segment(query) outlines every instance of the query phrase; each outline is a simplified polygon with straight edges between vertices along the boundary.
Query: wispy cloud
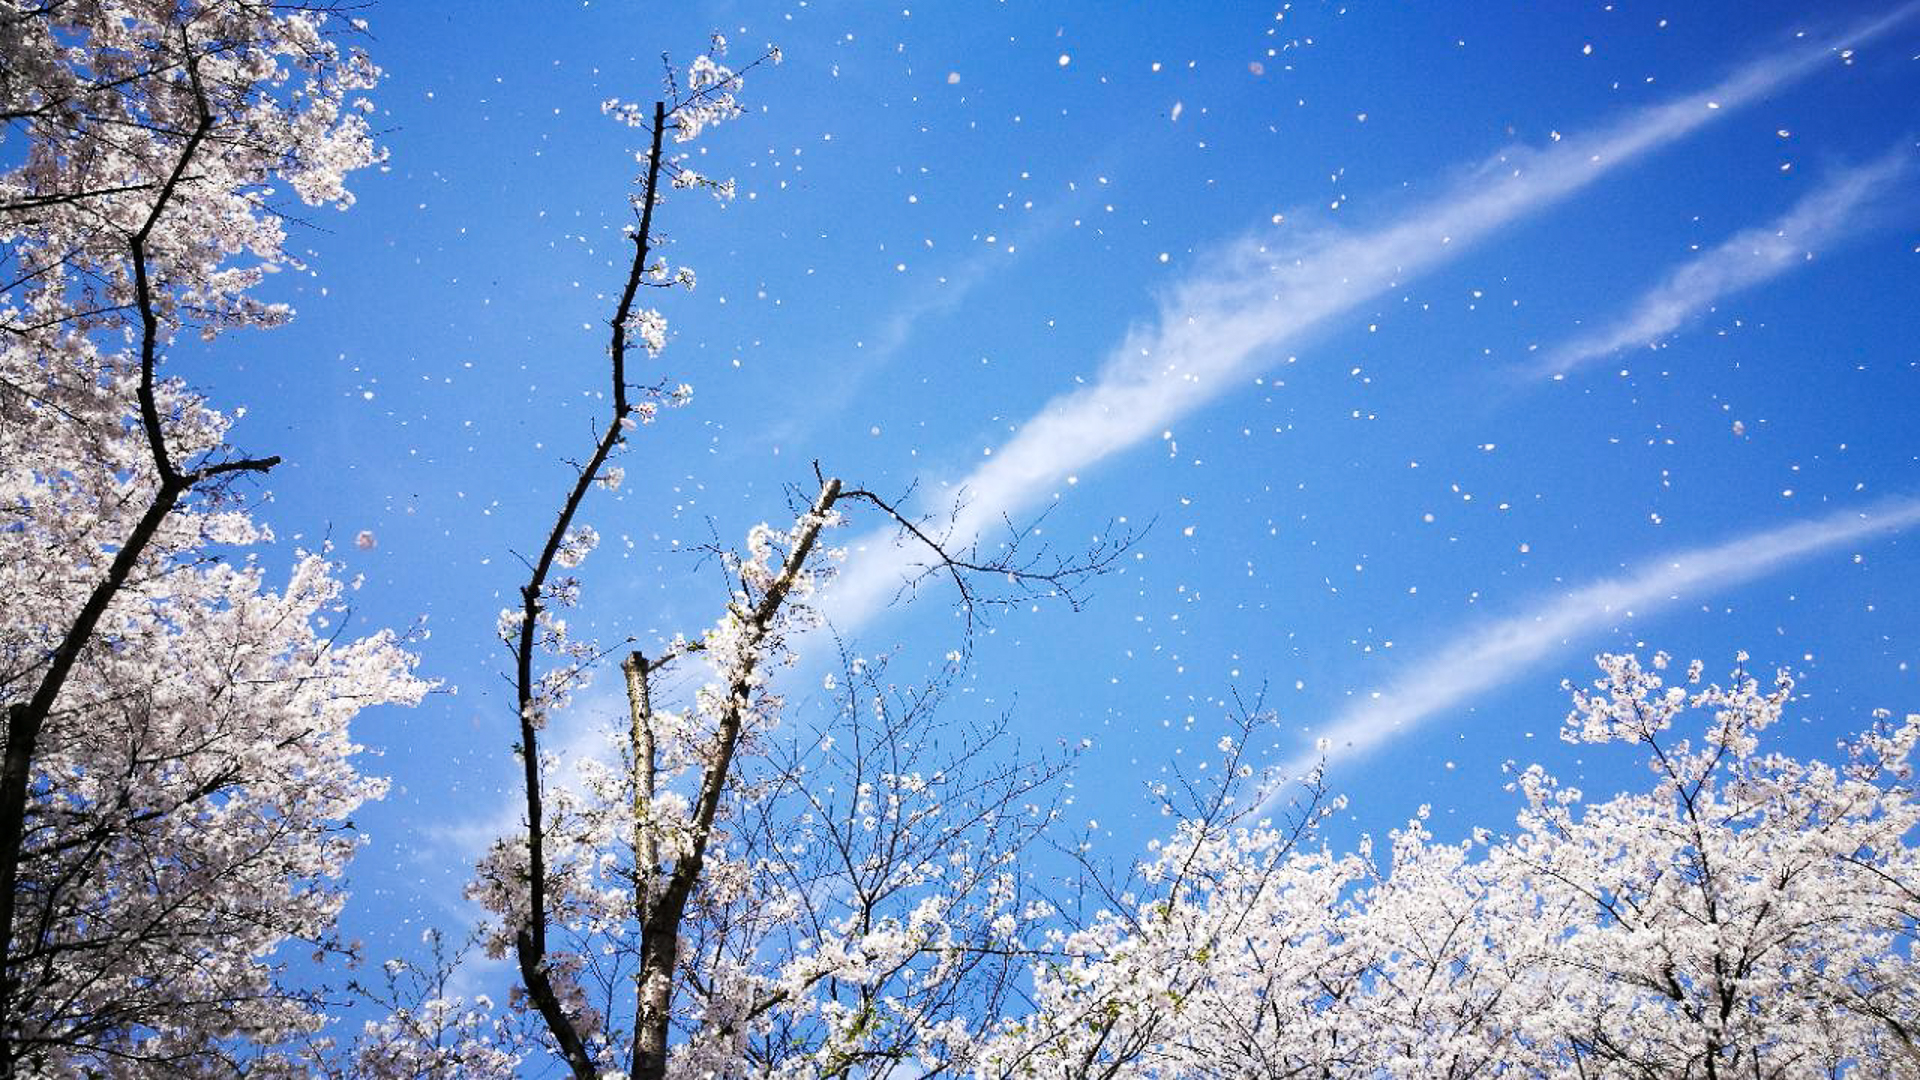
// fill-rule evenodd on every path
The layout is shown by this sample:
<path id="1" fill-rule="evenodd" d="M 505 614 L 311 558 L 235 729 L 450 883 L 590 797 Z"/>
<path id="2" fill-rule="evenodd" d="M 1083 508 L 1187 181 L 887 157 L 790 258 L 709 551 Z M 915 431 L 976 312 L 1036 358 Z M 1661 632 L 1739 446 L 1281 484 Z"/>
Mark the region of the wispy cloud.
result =
<path id="1" fill-rule="evenodd" d="M 846 411 L 875 375 L 887 368 L 929 320 L 937 320 L 962 306 L 972 292 L 1014 257 L 1008 252 L 997 248 L 974 249 L 945 273 L 923 279 L 898 305 L 870 328 L 868 336 L 856 343 L 857 352 L 837 359 L 834 378 L 821 382 L 808 409 L 790 411 L 734 448 L 736 454 L 789 444 L 824 426 L 844 424 Z"/>
<path id="2" fill-rule="evenodd" d="M 747 445 L 757 447 L 785 445 L 821 427 L 846 423 L 846 413 L 875 375 L 889 367 L 907 346 L 919 339 L 927 327 L 960 310 L 979 288 L 989 285 L 1019 259 L 1064 231 L 1092 202 L 1098 183 L 1085 177 L 1104 177 L 1118 162 L 1132 156 L 1132 142 L 1113 144 L 1097 156 L 1080 181 L 1068 184 L 1068 194 L 1053 199 L 982 243 L 971 244 L 963 256 L 919 268 L 919 281 L 856 342 L 856 352 L 837 358 L 834 378 L 817 385 L 809 408 L 787 415 L 759 431 Z"/>
<path id="3" fill-rule="evenodd" d="M 614 741 L 628 709 L 623 688 L 603 670 L 601 680 L 589 684 L 574 696 L 567 708 L 558 711 L 541 738 L 542 756 L 557 764 L 545 774 L 549 801 L 557 788 L 581 795 L 586 789 L 580 765 L 587 762 L 609 765 L 619 760 L 618 744 Z M 518 782 L 513 782 L 480 814 L 445 817 L 420 829 L 424 842 L 420 858 L 439 853 L 468 866 L 498 838 L 525 833 L 525 792 Z M 519 776 L 517 763 L 513 776 Z"/>
<path id="4" fill-rule="evenodd" d="M 1844 544 L 1897 533 L 1920 522 L 1920 499 L 1902 499 L 1755 533 L 1715 546 L 1690 549 L 1656 557 L 1623 577 L 1602 580 L 1466 634 L 1455 644 L 1405 669 L 1398 678 L 1340 714 L 1320 734 L 1332 763 L 1361 756 L 1418 726 L 1424 721 L 1522 673 L 1530 665 L 1569 644 L 1573 637 L 1599 628 L 1629 612 L 1642 611 L 1685 595 L 1731 586 L 1769 574 L 1793 562 Z M 1320 750 L 1308 747 L 1282 768 L 1289 775 L 1301 775 L 1319 759 Z"/>
<path id="5" fill-rule="evenodd" d="M 952 526 L 957 539 L 980 535 L 1055 489 L 1062 479 L 1138 442 L 1226 391 L 1262 356 L 1391 287 L 1443 263 L 1526 214 L 1548 207 L 1638 157 L 1675 141 L 1730 111 L 1807 74 L 1831 57 L 1839 42 L 1860 45 L 1920 13 L 1920 2 L 1910 2 L 1829 42 L 1802 42 L 1748 64 L 1709 90 L 1636 111 L 1595 134 L 1500 154 L 1392 224 L 1364 234 L 1327 234 L 1303 243 L 1283 242 L 1269 234 L 1244 237 L 1201 262 L 1210 269 L 1169 291 L 1153 323 L 1133 329 L 1108 357 L 1092 385 L 1054 398 L 983 464 L 956 484 L 967 500 Z M 919 560 L 919 553 L 877 533 L 857 540 L 848 570 L 825 600 L 828 613 L 842 629 L 854 628 L 887 603 Z"/>
<path id="6" fill-rule="evenodd" d="M 1622 318 L 1605 328 L 1569 342 L 1551 351 L 1540 367 L 1552 374 L 1563 374 L 1583 364 L 1626 347 L 1651 344 L 1721 298 L 1772 279 L 1811 258 L 1811 249 L 1839 238 L 1858 226 L 1861 210 L 1894 181 L 1910 173 L 1914 154 L 1903 145 L 1867 164 L 1848 169 L 1797 203 L 1788 213 L 1769 224 L 1744 230 L 1680 267 L 1642 297 Z"/>

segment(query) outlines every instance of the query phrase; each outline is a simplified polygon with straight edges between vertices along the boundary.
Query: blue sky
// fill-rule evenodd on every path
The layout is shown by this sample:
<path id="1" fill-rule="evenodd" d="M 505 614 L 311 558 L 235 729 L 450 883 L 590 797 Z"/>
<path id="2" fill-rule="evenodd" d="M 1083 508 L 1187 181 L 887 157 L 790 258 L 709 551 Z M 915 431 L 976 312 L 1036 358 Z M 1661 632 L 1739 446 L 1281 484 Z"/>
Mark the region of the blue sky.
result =
<path id="1" fill-rule="evenodd" d="M 776 42 L 787 61 L 748 78 L 749 114 L 701 142 L 701 170 L 739 180 L 734 204 L 678 197 L 661 211 L 669 258 L 699 270 L 698 290 L 658 296 L 674 336 L 651 372 L 696 391 L 635 441 L 622 491 L 589 506 L 603 545 L 587 565 L 584 624 L 608 643 L 696 632 L 712 619 L 725 586 L 688 549 L 784 514 L 786 485 L 809 485 L 812 465 L 938 511 L 964 486 L 978 521 L 1049 511 L 1044 530 L 1064 548 L 1123 526 L 1152 526 L 1084 607 L 1008 611 L 979 633 L 958 709 L 1009 710 L 1029 746 L 1091 738 L 1071 809 L 1119 859 L 1160 826 L 1142 793 L 1170 762 L 1210 748 L 1235 691 L 1279 712 L 1271 760 L 1290 763 L 1332 738 L 1331 785 L 1353 799 L 1340 830 L 1382 832 L 1431 802 L 1443 833 L 1511 820 L 1500 763 L 1540 760 L 1597 793 L 1638 782 L 1630 761 L 1560 745 L 1561 678 L 1587 679 L 1596 651 L 1662 648 L 1724 674 L 1738 648 L 1800 673 L 1802 698 L 1781 745 L 1817 754 L 1882 708 L 1920 709 L 1920 345 L 1920 8 L 1875 4 L 1037 4 L 626 4 L 386 5 L 369 13 L 388 166 L 362 180 L 352 212 L 316 211 L 295 236 L 314 273 L 275 283 L 300 312 L 292 328 L 176 354 L 177 370 L 248 413 L 237 434 L 248 451 L 283 454 L 265 513 L 288 548 L 330 534 L 363 585 L 352 618 L 365 627 L 426 622 L 422 669 L 449 687 L 414 710 L 367 713 L 358 731 L 396 791 L 370 812 L 350 923 L 371 938 L 465 917 L 457 893 L 477 839 L 513 799 L 513 722 L 492 625 L 542 532 L 602 410 L 603 349 L 637 144 L 599 105 L 655 92 L 662 50 L 687 61 L 720 29 L 743 61 Z M 890 544 L 856 520 L 835 618 L 860 646 L 928 671 L 962 634 L 946 593 L 889 608 Z M 604 678 L 561 739 L 614 707 Z"/>

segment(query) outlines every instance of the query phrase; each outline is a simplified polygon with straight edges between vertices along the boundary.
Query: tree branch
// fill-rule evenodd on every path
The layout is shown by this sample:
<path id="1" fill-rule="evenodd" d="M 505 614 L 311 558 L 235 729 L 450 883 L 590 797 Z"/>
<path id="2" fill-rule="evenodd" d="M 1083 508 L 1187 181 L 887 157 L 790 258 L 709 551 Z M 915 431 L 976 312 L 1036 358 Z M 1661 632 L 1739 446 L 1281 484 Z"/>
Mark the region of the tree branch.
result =
<path id="1" fill-rule="evenodd" d="M 641 216 L 627 282 L 615 312 L 609 348 L 613 397 L 612 420 L 596 443 L 594 453 L 576 477 L 521 594 L 520 626 L 514 648 L 529 861 L 529 901 L 525 925 L 516 936 L 519 965 L 524 983 L 577 1080 L 592 1080 L 598 1073 L 573 1022 L 559 1002 L 546 974 L 548 925 L 544 839 L 543 779 L 539 759 L 539 730 L 543 705 L 534 686 L 535 634 L 549 575 L 564 541 L 592 483 L 616 447 L 622 443 L 626 425 L 635 410 L 628 398 L 625 365 L 630 350 L 629 327 L 634 300 L 647 264 L 660 163 L 665 104 L 656 101 Z"/>

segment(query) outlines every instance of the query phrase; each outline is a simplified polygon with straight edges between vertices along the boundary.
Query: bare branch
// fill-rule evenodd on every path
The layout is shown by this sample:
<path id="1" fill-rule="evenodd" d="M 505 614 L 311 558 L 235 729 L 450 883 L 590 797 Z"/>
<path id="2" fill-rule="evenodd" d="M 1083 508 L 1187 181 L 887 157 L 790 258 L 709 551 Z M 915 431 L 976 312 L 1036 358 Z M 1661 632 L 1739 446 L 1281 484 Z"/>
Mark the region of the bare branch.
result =
<path id="1" fill-rule="evenodd" d="M 1007 607 L 1041 597 L 1058 597 L 1078 612 L 1086 599 L 1078 590 L 1089 579 L 1107 574 L 1143 533 L 1126 532 L 1114 539 L 1104 535 L 1071 555 L 1058 554 L 1044 545 L 1032 545 L 1046 514 L 1021 527 L 1003 516 L 1006 534 L 997 557 L 982 556 L 978 539 L 955 546 L 951 522 L 945 532 L 936 535 L 925 518 L 912 518 L 897 503 L 866 489 L 849 489 L 843 496 L 874 507 L 897 526 L 905 538 L 925 551 L 930 561 L 920 575 L 901 586 L 908 592 L 933 573 L 943 575 L 953 584 L 971 628 L 980 609 Z M 985 586 L 996 579 L 1011 588 L 996 593 Z"/>

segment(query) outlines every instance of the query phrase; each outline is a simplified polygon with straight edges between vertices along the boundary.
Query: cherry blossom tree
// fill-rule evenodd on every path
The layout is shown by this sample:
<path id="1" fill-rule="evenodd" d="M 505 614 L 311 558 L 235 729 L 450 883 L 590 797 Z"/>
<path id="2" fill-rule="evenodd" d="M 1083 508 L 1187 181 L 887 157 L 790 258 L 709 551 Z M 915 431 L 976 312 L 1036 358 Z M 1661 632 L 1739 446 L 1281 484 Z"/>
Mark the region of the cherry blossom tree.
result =
<path id="1" fill-rule="evenodd" d="M 1896 723 L 1883 714 L 1861 735 L 1842 744 L 1839 765 L 1760 752 L 1761 740 L 1791 702 L 1792 679 L 1782 670 L 1767 687 L 1739 668 L 1726 688 L 1704 683 L 1697 661 L 1673 685 L 1665 682 L 1666 657 L 1657 654 L 1647 669 L 1630 656 L 1602 657 L 1603 676 L 1591 690 L 1579 690 L 1562 736 L 1586 744 L 1621 742 L 1644 749 L 1652 788 L 1583 807 L 1580 791 L 1557 783 L 1537 767 L 1521 771 L 1516 782 L 1526 802 L 1515 834 L 1488 852 L 1497 888 L 1551 928 L 1523 935 L 1537 943 L 1536 977 L 1550 980 L 1518 1028 L 1524 1040 L 1554 1045 L 1563 1068 L 1589 1075 L 1668 1077 L 1917 1076 L 1914 945 L 1920 897 L 1919 803 L 1911 786 L 1913 749 L 1920 736 L 1920 714 Z M 1708 719 L 1691 738 L 1674 734 L 1676 721 L 1697 712 Z"/>
<path id="2" fill-rule="evenodd" d="M 270 572 L 258 552 L 273 536 L 249 511 L 248 486 L 279 459 L 243 456 L 226 439 L 232 419 L 165 369 L 165 352 L 177 333 L 275 326 L 290 312 L 253 294 L 267 272 L 294 262 L 285 249 L 278 185 L 309 206 L 349 204 L 345 176 L 378 158 L 362 116 L 377 70 L 337 38 L 352 28 L 320 8 L 209 2 L 0 4 L 0 135 L 19 147 L 0 183 L 0 581 L 9 601 L 0 619 L 0 688 L 8 715 L 0 794 L 0 1075 L 183 1076 L 274 1060 L 269 1048 L 324 1021 L 313 995 L 282 979 L 284 948 L 341 951 L 333 926 L 343 896 L 335 881 L 357 845 L 348 816 L 384 786 L 354 769 L 348 720 L 369 704 L 416 700 L 424 688 L 393 634 L 343 641 L 338 628 L 346 588 L 323 553 L 298 553 L 285 576 Z"/>
<path id="3" fill-rule="evenodd" d="M 1222 739 L 1219 781 L 1197 800 L 1091 921 L 1051 931 L 1059 954 L 1034 967 L 1032 1013 L 1007 1020 L 976 1059 L 980 1076 L 1644 1077 L 1920 1077 L 1915 1041 L 1920 807 L 1911 783 L 1920 714 L 1897 723 L 1882 713 L 1829 764 L 1761 751 L 1762 736 L 1791 703 L 1791 681 L 1783 672 L 1767 687 L 1739 669 L 1726 688 L 1703 683 L 1697 662 L 1669 686 L 1664 655 L 1646 669 L 1632 656 L 1603 656 L 1596 686 L 1577 691 L 1563 736 L 1581 744 L 1623 743 L 1643 750 L 1652 786 L 1592 804 L 1536 766 L 1516 772 L 1523 807 L 1509 836 L 1478 830 L 1457 844 L 1436 841 L 1422 814 L 1392 834 L 1386 865 L 1376 865 L 1371 842 L 1342 857 L 1310 843 L 1327 803 L 1280 829 L 1259 815 L 1261 789 L 1235 774 L 1244 737 Z M 1674 726 L 1690 714 L 1704 717 L 1693 737 L 1676 736 Z"/>
<path id="4" fill-rule="evenodd" d="M 925 685 L 885 681 L 886 661 L 844 657 L 845 699 L 831 720 L 811 727 L 789 720 L 776 674 L 793 663 L 795 639 L 822 626 L 812 601 L 839 559 L 824 539 L 850 509 L 880 514 L 928 553 L 926 572 L 951 579 L 967 608 L 1047 594 L 1071 597 L 1075 582 L 1106 567 L 1125 540 L 1059 559 L 1032 549 L 1021 532 L 987 555 L 900 511 L 895 501 L 819 473 L 789 528 L 755 527 L 741 552 L 715 550 L 730 584 L 713 626 L 623 657 L 628 714 L 609 730 L 605 758 L 580 764 L 578 787 L 550 783 L 558 764 L 540 752 L 541 732 L 605 655 L 599 645 L 571 637 L 563 613 L 582 602 L 576 569 L 598 541 L 580 511 L 594 488 L 618 488 L 630 436 L 687 388 L 634 380 L 639 350 L 657 356 L 666 342 L 666 318 L 638 301 L 643 287 L 692 287 L 695 275 L 660 258 L 654 217 L 667 189 L 705 189 L 725 200 L 732 185 L 694 173 L 677 147 L 736 114 L 741 75 L 722 64 L 724 41 L 668 81 L 668 97 L 647 108 L 610 101 L 605 110 L 649 139 L 633 203 L 632 260 L 610 324 L 610 411 L 569 488 L 514 607 L 502 612 L 498 629 L 512 656 L 525 791 L 524 832 L 500 839 L 482 862 L 471 893 L 492 915 L 484 936 L 491 953 L 515 958 L 523 1003 L 542 1018 L 548 1047 L 575 1077 L 764 1074 L 883 1076 L 897 1068 L 959 1072 L 995 1003 L 1009 999 L 1020 970 L 1017 928 L 1046 909 L 1032 906 L 1016 858 L 1046 827 L 1066 754 L 1008 759 L 999 748 L 1004 724 L 949 725 L 934 715 L 963 654 Z M 659 692 L 663 671 L 701 668 L 700 685 L 676 703 Z"/>

